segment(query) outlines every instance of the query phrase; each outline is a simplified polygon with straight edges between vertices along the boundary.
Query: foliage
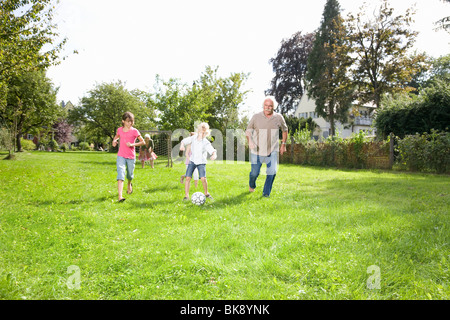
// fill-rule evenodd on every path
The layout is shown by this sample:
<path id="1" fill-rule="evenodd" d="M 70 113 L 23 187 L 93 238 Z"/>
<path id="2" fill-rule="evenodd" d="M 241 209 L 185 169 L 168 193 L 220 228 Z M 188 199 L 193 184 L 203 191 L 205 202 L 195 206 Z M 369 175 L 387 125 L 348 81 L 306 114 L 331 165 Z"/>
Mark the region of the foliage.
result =
<path id="1" fill-rule="evenodd" d="M 53 86 L 45 71 L 38 70 L 36 71 L 31 71 L 13 75 L 8 82 L 7 106 L 0 110 L 0 119 L 10 127 L 16 127 L 16 136 L 17 150 L 21 151 L 20 139 L 23 134 L 36 131 L 45 126 L 50 127 L 58 118 L 62 113 L 61 107 L 57 104 L 56 99 L 57 90 Z"/>
<path id="2" fill-rule="evenodd" d="M 264 94 L 274 96 L 279 103 L 279 113 L 286 114 L 295 109 L 304 92 L 304 86 L 303 84 L 307 68 L 308 57 L 311 51 L 315 36 L 314 33 L 308 33 L 303 36 L 301 32 L 297 32 L 288 39 L 282 40 L 280 48 L 277 53 L 276 57 L 269 59 L 275 76 L 272 80 L 270 89 L 266 90 Z"/>
<path id="3" fill-rule="evenodd" d="M 383 0 L 373 19 L 366 15 L 372 11 L 365 5 L 356 16 L 350 13 L 346 24 L 350 34 L 351 48 L 352 53 L 355 57 L 355 66 L 352 70 L 354 79 L 357 89 L 357 97 L 361 104 L 373 102 L 379 109 L 382 96 L 387 93 L 393 93 L 409 91 L 413 89 L 403 84 L 409 82 L 422 68 L 425 58 L 423 54 L 408 55 L 408 51 L 413 47 L 418 32 L 412 31 L 408 28 L 412 22 L 413 11 L 409 8 L 404 15 L 394 16 L 394 10 L 389 7 L 388 0 Z"/>
<path id="4" fill-rule="evenodd" d="M 35 150 L 36 148 L 36 146 L 33 141 L 21 138 L 21 143 L 22 149 L 28 151 Z"/>
<path id="5" fill-rule="evenodd" d="M 65 151 L 69 150 L 69 145 L 67 143 L 63 143 L 60 145 L 60 149 L 64 152 L 67 152 Z"/>
<path id="6" fill-rule="evenodd" d="M 48 144 L 48 148 L 49 147 L 51 151 L 57 151 L 58 149 L 58 144 L 56 140 L 52 139 L 51 139 Z"/>
<path id="7" fill-rule="evenodd" d="M 318 127 L 317 123 L 315 123 L 313 119 L 310 117 L 306 119 L 304 118 L 299 118 L 292 115 L 288 116 L 284 115 L 285 122 L 288 127 L 288 135 L 293 135 L 294 133 L 307 127 L 313 132 L 316 127 Z M 289 137 L 288 140 L 290 140 Z"/>
<path id="8" fill-rule="evenodd" d="M 178 79 L 172 78 L 166 81 L 157 76 L 154 88 L 154 92 L 151 94 L 152 104 L 157 111 L 158 109 L 158 127 L 163 130 L 168 130 L 185 129 L 194 131 L 194 121 L 205 121 L 209 115 L 204 107 L 198 103 L 198 98 L 199 92 L 191 89 L 188 85 L 183 83 Z"/>
<path id="9" fill-rule="evenodd" d="M 80 142 L 79 145 L 79 149 L 85 151 L 91 150 L 89 143 L 85 142 Z"/>
<path id="10" fill-rule="evenodd" d="M 426 73 L 424 81 L 420 84 L 425 88 L 433 84 L 437 80 L 441 80 L 445 82 L 450 82 L 450 54 L 445 55 L 434 59 L 431 59 L 431 65 L 429 69 Z"/>
<path id="11" fill-rule="evenodd" d="M 199 104 L 203 106 L 207 111 L 208 116 L 207 121 L 211 127 L 220 130 L 223 134 L 228 129 L 236 129 L 239 125 L 239 106 L 244 101 L 248 91 L 242 91 L 242 88 L 249 75 L 244 73 L 233 73 L 228 77 L 224 78 L 217 75 L 218 67 L 214 69 L 208 66 L 201 75 L 199 80 L 194 83 L 193 90 L 197 92 L 200 99 Z"/>
<path id="12" fill-rule="evenodd" d="M 225 135 L 227 129 L 235 129 L 240 127 L 240 122 L 238 117 L 239 105 L 244 101 L 247 91 L 242 91 L 242 87 L 249 76 L 243 73 L 233 73 L 229 77 L 223 78 L 218 76 L 218 68 L 214 69 L 208 66 L 198 80 L 194 81 L 192 86 L 183 83 L 178 79 L 170 79 L 166 82 L 157 75 L 154 91 L 151 95 L 153 105 L 159 112 L 159 124 L 161 129 L 166 130 L 186 129 L 190 131 L 194 129 L 194 125 L 196 121 L 204 121 L 208 122 L 211 128 L 218 129 Z"/>
<path id="13" fill-rule="evenodd" d="M 295 144 L 296 143 L 305 144 L 309 141 L 311 140 L 312 135 L 312 131 L 309 126 L 308 123 L 305 123 L 305 125 L 302 129 L 301 124 L 299 124 L 298 128 L 292 135 Z"/>
<path id="14" fill-rule="evenodd" d="M 442 131 L 447 130 L 450 122 L 450 82 L 437 79 L 428 87 L 423 89 L 419 97 L 407 98 L 401 98 L 391 101 L 386 108 L 378 111 L 375 121 L 375 125 L 377 129 L 377 135 L 383 138 L 392 133 L 402 138 L 406 135 L 418 133 L 431 132 L 431 128 Z"/>
<path id="15" fill-rule="evenodd" d="M 79 127 L 84 126 L 86 131 L 90 132 L 91 135 L 105 136 L 112 140 L 116 133 L 118 127 L 122 126 L 122 115 L 127 111 L 133 112 L 135 119 L 134 127 L 138 128 L 142 130 L 151 128 L 154 124 L 148 118 L 148 114 L 153 114 L 153 109 L 145 103 L 147 101 L 142 101 L 140 93 L 132 92 L 126 89 L 124 83 L 118 81 L 116 82 L 99 84 L 89 91 L 87 95 L 82 98 L 79 105 L 69 112 L 69 123 Z"/>
<path id="16" fill-rule="evenodd" d="M 373 168 L 379 166 L 371 160 L 370 157 L 380 157 L 386 160 L 380 166 L 387 169 L 389 162 L 389 142 L 381 141 L 374 141 L 372 137 L 367 136 L 364 132 L 354 133 L 351 137 L 344 139 L 337 135 L 328 137 L 323 141 L 310 140 L 310 132 L 306 128 L 296 134 L 295 144 L 288 147 L 294 148 L 294 159 L 288 159 L 292 162 L 298 164 L 304 164 L 318 166 L 327 166 L 345 168 Z M 282 161 L 287 161 L 290 153 L 290 149 L 287 153 L 288 155 Z"/>
<path id="17" fill-rule="evenodd" d="M 349 49 L 347 31 L 340 13 L 340 6 L 337 0 L 327 0 L 324 10 L 321 25 L 317 32 L 311 53 L 308 59 L 308 67 L 306 75 L 308 96 L 315 100 L 317 114 L 325 119 L 330 123 L 331 135 L 335 135 L 335 122 L 340 120 L 343 124 L 347 122 L 350 107 L 353 100 L 353 85 L 348 76 L 348 69 L 352 64 L 352 60 L 349 54 Z"/>
<path id="18" fill-rule="evenodd" d="M 445 17 L 436 22 L 435 25 L 437 26 L 436 30 L 440 30 L 442 29 L 447 31 L 450 32 L 450 16 L 446 16 L 448 17 Z M 443 0 L 441 1 L 446 2 L 450 3 L 450 0 Z"/>
<path id="19" fill-rule="evenodd" d="M 398 138 L 397 146 L 397 150 L 399 154 L 397 161 L 401 167 L 413 171 L 428 171 L 440 173 L 450 173 L 450 132 L 443 132 L 432 129 L 430 133 L 417 134 L 413 135 L 408 135 L 401 139 Z"/>
<path id="20" fill-rule="evenodd" d="M 10 158 L 14 151 L 14 136 L 10 129 L 6 127 L 0 127 L 0 149 L 8 150 Z"/>
<path id="21" fill-rule="evenodd" d="M 52 0 L 1 0 L 0 6 L 0 106 L 4 105 L 8 84 L 10 77 L 37 69 L 44 70 L 50 65 L 58 63 L 57 59 L 60 52 L 66 41 L 64 38 L 61 42 L 55 44 L 59 35 L 56 31 L 56 24 L 53 23 L 53 11 Z M 52 48 L 47 51 L 46 48 Z"/>
<path id="22" fill-rule="evenodd" d="M 71 142 L 72 128 L 73 130 L 72 125 L 70 125 L 66 119 L 61 119 L 53 125 L 53 128 L 56 129 L 54 136 L 55 136 L 55 140 L 60 144 L 66 144 Z"/>

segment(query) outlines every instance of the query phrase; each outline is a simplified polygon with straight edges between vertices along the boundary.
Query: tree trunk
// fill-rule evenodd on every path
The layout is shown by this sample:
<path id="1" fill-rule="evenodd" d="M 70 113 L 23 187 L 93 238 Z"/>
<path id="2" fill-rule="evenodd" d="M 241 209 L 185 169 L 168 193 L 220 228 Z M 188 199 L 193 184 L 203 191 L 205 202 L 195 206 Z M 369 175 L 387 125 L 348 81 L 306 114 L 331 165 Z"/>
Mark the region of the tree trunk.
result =
<path id="1" fill-rule="evenodd" d="M 335 135 L 335 120 L 334 107 L 334 103 L 329 106 L 329 119 L 331 132 L 331 136 L 334 137 Z"/>
<path id="2" fill-rule="evenodd" d="M 21 143 L 22 133 L 19 131 L 17 134 L 16 138 L 17 152 L 23 152 Z"/>

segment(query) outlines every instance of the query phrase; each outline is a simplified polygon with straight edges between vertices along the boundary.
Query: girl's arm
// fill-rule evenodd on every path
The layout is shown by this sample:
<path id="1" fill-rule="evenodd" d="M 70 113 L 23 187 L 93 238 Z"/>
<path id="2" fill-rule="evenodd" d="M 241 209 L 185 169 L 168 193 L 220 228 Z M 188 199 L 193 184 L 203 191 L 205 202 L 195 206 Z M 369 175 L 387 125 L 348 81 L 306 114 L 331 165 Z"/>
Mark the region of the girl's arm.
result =
<path id="1" fill-rule="evenodd" d="M 116 135 L 113 139 L 112 146 L 115 147 L 116 147 L 118 141 L 120 137 L 117 133 Z"/>
<path id="2" fill-rule="evenodd" d="M 138 138 L 139 142 L 138 143 L 134 142 L 136 143 L 129 143 L 128 141 L 127 146 L 129 147 L 133 147 L 145 145 L 145 141 L 142 137 L 142 136 L 139 135 Z"/>

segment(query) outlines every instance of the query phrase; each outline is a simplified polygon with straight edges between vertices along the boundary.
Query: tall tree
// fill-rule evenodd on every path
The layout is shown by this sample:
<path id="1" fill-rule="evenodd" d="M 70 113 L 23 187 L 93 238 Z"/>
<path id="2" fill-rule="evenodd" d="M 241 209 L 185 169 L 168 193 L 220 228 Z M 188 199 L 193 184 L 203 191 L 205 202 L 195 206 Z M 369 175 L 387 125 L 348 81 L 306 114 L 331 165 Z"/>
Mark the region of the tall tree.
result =
<path id="1" fill-rule="evenodd" d="M 273 71 L 275 75 L 271 82 L 271 88 L 265 91 L 265 95 L 273 95 L 279 103 L 279 113 L 286 114 L 295 109 L 304 92 L 304 78 L 306 73 L 308 57 L 311 51 L 315 36 L 313 32 L 304 35 L 300 32 L 296 32 L 290 39 L 285 39 L 281 42 L 281 46 L 277 53 L 276 57 L 270 59 L 269 61 L 272 65 Z"/>
<path id="2" fill-rule="evenodd" d="M 307 83 L 307 93 L 309 97 L 314 99 L 316 104 L 316 111 L 318 115 L 326 119 L 330 124 L 330 133 L 333 137 L 336 133 L 335 125 L 337 121 L 346 122 L 348 117 L 349 111 L 352 101 L 353 85 L 349 77 L 349 68 L 352 64 L 352 60 L 349 54 L 348 37 L 347 31 L 340 13 L 340 6 L 337 0 L 327 0 L 325 5 L 321 24 L 317 32 L 311 53 L 308 59 L 308 67 L 306 75 Z"/>
<path id="3" fill-rule="evenodd" d="M 153 106 L 158 112 L 158 126 L 163 130 L 174 130 L 179 129 L 194 130 L 194 125 L 195 121 L 201 121 L 206 120 L 208 116 L 207 114 L 208 110 L 198 103 L 198 91 L 194 90 L 185 83 L 183 83 L 178 79 L 172 78 L 168 80 L 161 79 L 159 75 L 157 75 L 154 87 L 154 92 L 150 94 Z"/>
<path id="4" fill-rule="evenodd" d="M 159 124 L 162 129 L 169 130 L 182 129 L 193 130 L 196 121 L 207 121 L 211 128 L 218 129 L 225 135 L 226 129 L 237 128 L 240 124 L 238 116 L 239 107 L 246 97 L 247 92 L 241 88 L 249 75 L 242 73 L 234 73 L 225 78 L 218 76 L 217 72 L 219 68 L 214 68 L 207 66 L 204 72 L 201 74 L 199 79 L 194 82 L 192 86 L 182 82 L 178 79 L 169 79 L 169 81 L 164 81 L 157 76 L 154 93 L 151 94 L 153 103 L 156 109 L 160 112 L 159 117 Z"/>
<path id="5" fill-rule="evenodd" d="M 44 69 L 52 64 L 57 63 L 58 55 L 66 41 L 65 39 L 55 45 L 59 34 L 56 31 L 56 24 L 53 23 L 53 4 L 54 0 L 2 0 L 0 3 L 0 105 L 5 102 L 7 81 L 16 73 L 22 73 L 29 70 Z"/>
<path id="6" fill-rule="evenodd" d="M 426 59 L 423 54 L 410 55 L 409 51 L 412 47 L 418 33 L 409 29 L 414 12 L 409 8 L 404 15 L 394 16 L 394 10 L 389 5 L 387 0 L 382 0 L 381 6 L 374 12 L 374 18 L 367 17 L 367 12 L 373 12 L 363 6 L 357 15 L 350 14 L 348 20 L 348 29 L 350 30 L 352 50 L 355 56 L 355 66 L 353 70 L 353 77 L 357 86 L 359 103 L 374 103 L 378 109 L 380 105 L 382 96 L 387 93 L 395 93 L 413 90 L 407 84 L 421 69 Z"/>
<path id="7" fill-rule="evenodd" d="M 199 103 L 206 108 L 208 115 L 207 120 L 212 128 L 219 129 L 224 135 L 227 129 L 236 129 L 239 125 L 239 106 L 244 101 L 248 91 L 243 91 L 242 87 L 248 78 L 248 74 L 242 73 L 233 73 L 228 77 L 222 77 L 218 76 L 218 67 L 214 68 L 207 66 L 205 70 L 201 75 L 199 80 L 195 82 L 193 89 L 199 92 Z"/>
<path id="8" fill-rule="evenodd" d="M 8 82 L 8 91 L 6 108 L 0 113 L 0 117 L 9 127 L 16 126 L 16 138 L 17 150 L 21 152 L 20 138 L 26 133 L 33 132 L 43 126 L 51 127 L 58 117 L 62 115 L 62 111 L 56 100 L 57 91 L 51 82 L 46 76 L 45 71 L 39 70 L 26 72 L 13 75 Z"/>
<path id="9" fill-rule="evenodd" d="M 441 19 L 435 23 L 437 26 L 436 30 L 440 30 L 442 29 L 447 31 L 450 32 L 450 16 L 448 16 Z M 441 1 L 446 2 L 450 4 L 450 0 L 443 0 Z"/>
<path id="10" fill-rule="evenodd" d="M 135 123 L 134 127 L 138 128 L 147 129 L 151 128 L 153 124 L 148 122 L 146 115 L 151 112 L 139 95 L 134 94 L 125 88 L 124 82 L 118 81 L 116 82 L 98 84 L 82 98 L 79 105 L 69 112 L 69 117 L 70 123 L 76 123 L 79 125 L 84 125 L 86 130 L 93 135 L 107 137 L 112 141 L 118 127 L 122 125 L 122 116 L 124 112 L 129 111 L 135 115 Z"/>

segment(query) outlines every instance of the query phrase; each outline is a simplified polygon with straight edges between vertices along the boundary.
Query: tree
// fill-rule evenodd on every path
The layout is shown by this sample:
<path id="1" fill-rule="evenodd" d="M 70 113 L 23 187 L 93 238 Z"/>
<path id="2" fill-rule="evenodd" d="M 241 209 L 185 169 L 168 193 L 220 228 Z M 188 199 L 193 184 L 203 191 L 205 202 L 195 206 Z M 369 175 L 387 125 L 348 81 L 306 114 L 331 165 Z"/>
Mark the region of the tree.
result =
<path id="1" fill-rule="evenodd" d="M 382 109 L 377 114 L 375 124 L 377 130 L 377 134 L 384 138 L 392 132 L 397 136 L 402 138 L 406 135 L 429 132 L 433 129 L 443 131 L 449 131 L 450 115 L 450 82 L 444 80 L 437 77 L 419 96 L 408 96 L 404 94 L 391 101 Z"/>
<path id="2" fill-rule="evenodd" d="M 286 114 L 295 109 L 304 92 L 304 78 L 306 73 L 308 57 L 312 49 L 313 42 L 315 37 L 314 33 L 309 33 L 303 36 L 301 32 L 296 32 L 291 38 L 283 40 L 275 58 L 271 58 L 269 61 L 272 65 L 275 75 L 271 82 L 271 88 L 265 91 L 265 95 L 273 95 L 279 103 L 279 113 Z"/>
<path id="3" fill-rule="evenodd" d="M 149 122 L 147 115 L 152 114 L 153 110 L 146 105 L 145 101 L 142 101 L 141 96 L 137 93 L 130 92 L 120 80 L 116 82 L 98 84 L 93 89 L 88 92 L 87 96 L 82 97 L 79 105 L 69 112 L 69 122 L 73 124 L 84 125 L 87 132 L 89 132 L 93 135 L 107 137 L 112 141 L 118 127 L 122 125 L 122 115 L 127 111 L 132 112 L 135 116 L 135 122 L 134 127 L 146 129 L 152 127 L 153 123 Z"/>
<path id="4" fill-rule="evenodd" d="M 15 74 L 22 73 L 26 71 L 40 69 L 45 69 L 52 64 L 57 63 L 58 55 L 66 41 L 65 39 L 55 45 L 58 35 L 56 31 L 56 26 L 53 22 L 53 13 L 52 0 L 2 0 L 0 3 L 0 106 L 5 103 L 7 82 Z"/>
<path id="5" fill-rule="evenodd" d="M 217 75 L 218 68 L 207 66 L 205 70 L 195 82 L 190 86 L 174 78 L 164 81 L 157 75 L 154 91 L 151 95 L 154 107 L 158 110 L 160 119 L 158 122 L 162 129 L 167 130 L 184 129 L 193 130 L 196 121 L 204 121 L 208 122 L 211 128 L 218 129 L 225 135 L 226 129 L 239 127 L 240 123 L 238 118 L 239 106 L 244 101 L 247 91 L 242 91 L 242 87 L 249 75 L 242 73 L 233 73 L 229 77 L 223 78 Z"/>
<path id="6" fill-rule="evenodd" d="M 446 55 L 438 58 L 426 57 L 426 64 L 422 65 L 422 69 L 418 73 L 414 75 L 412 80 L 407 84 L 416 90 L 412 92 L 419 95 L 423 89 L 431 85 L 435 80 L 440 79 L 444 81 L 450 81 L 450 54 Z"/>
<path id="7" fill-rule="evenodd" d="M 412 31 L 408 29 L 412 21 L 413 10 L 408 9 L 404 16 L 394 16 L 394 10 L 388 6 L 388 0 L 383 0 L 380 6 L 374 15 L 373 19 L 366 17 L 366 12 L 372 12 L 365 7 L 355 16 L 349 13 L 348 24 L 352 48 L 352 52 L 355 56 L 355 66 L 352 70 L 355 83 L 357 87 L 357 97 L 361 104 L 368 103 L 374 103 L 379 109 L 382 96 L 388 93 L 395 93 L 413 90 L 407 85 L 414 75 L 420 71 L 426 57 L 422 54 L 409 55 L 409 49 L 413 46 L 418 32 Z"/>
<path id="8" fill-rule="evenodd" d="M 320 28 L 318 29 L 312 49 L 308 59 L 308 66 L 306 74 L 308 96 L 314 99 L 316 104 L 316 111 L 318 115 L 326 119 L 330 124 L 331 135 L 335 136 L 335 121 L 347 122 L 349 111 L 353 98 L 353 85 L 350 80 L 348 70 L 352 63 L 349 53 L 350 49 L 347 42 L 347 31 L 344 26 L 344 22 L 340 14 L 340 6 L 337 0 L 327 0 L 324 10 Z"/>
<path id="9" fill-rule="evenodd" d="M 51 127 L 61 114 L 62 110 L 56 101 L 57 90 L 53 88 L 53 85 L 46 75 L 45 71 L 37 70 L 12 75 L 7 83 L 8 89 L 6 100 L 6 107 L 0 114 L 0 119 L 12 127 L 16 127 L 16 138 L 17 150 L 22 151 L 20 140 L 24 133 L 33 132 L 43 126 Z"/>
<path id="10" fill-rule="evenodd" d="M 442 29 L 447 31 L 450 32 L 450 16 L 448 16 L 441 19 L 435 23 L 437 26 L 436 30 L 440 30 Z M 441 1 L 446 2 L 450 3 L 450 0 L 443 0 Z"/>
<path id="11" fill-rule="evenodd" d="M 285 120 L 289 130 L 289 134 L 292 136 L 297 132 L 302 130 L 306 128 L 310 129 L 312 133 L 318 126 L 315 122 L 311 117 L 305 118 L 299 118 L 292 115 L 288 116 L 284 115 Z"/>
<path id="12" fill-rule="evenodd" d="M 248 91 L 242 91 L 242 86 L 248 78 L 248 74 L 240 73 L 233 73 L 228 77 L 224 78 L 217 76 L 218 66 L 214 69 L 207 65 L 205 70 L 201 75 L 199 80 L 195 82 L 193 88 L 198 94 L 200 105 L 204 107 L 207 111 L 207 120 L 211 128 L 219 129 L 224 135 L 227 129 L 236 129 L 239 125 L 239 106 L 244 101 Z"/>
<path id="13" fill-rule="evenodd" d="M 194 130 L 194 121 L 203 121 L 207 119 L 207 111 L 203 106 L 198 103 L 198 96 L 199 94 L 197 90 L 192 90 L 187 84 L 183 83 L 178 79 L 172 78 L 167 81 L 163 80 L 157 74 L 153 93 L 151 93 L 152 106 L 158 111 L 158 116 L 159 120 L 157 122 L 161 130 L 172 130 L 181 129 Z"/>
<path id="14" fill-rule="evenodd" d="M 55 129 L 54 139 L 56 140 L 58 144 L 64 144 L 62 143 L 70 144 L 71 140 L 70 140 L 72 133 L 73 128 L 72 127 L 65 118 L 61 118 L 53 125 L 53 129 Z"/>

